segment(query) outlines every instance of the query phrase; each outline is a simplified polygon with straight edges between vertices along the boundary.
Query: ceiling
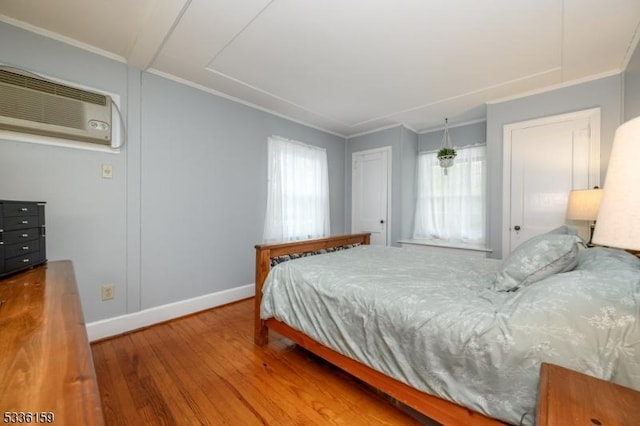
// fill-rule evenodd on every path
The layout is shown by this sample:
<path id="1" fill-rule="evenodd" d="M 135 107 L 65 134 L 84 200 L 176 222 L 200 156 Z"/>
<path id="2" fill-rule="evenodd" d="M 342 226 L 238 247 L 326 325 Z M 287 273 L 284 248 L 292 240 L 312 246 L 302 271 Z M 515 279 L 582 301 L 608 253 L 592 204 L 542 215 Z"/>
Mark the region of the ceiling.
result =
<path id="1" fill-rule="evenodd" d="M 346 137 L 402 123 L 417 132 L 442 127 L 446 116 L 452 125 L 485 119 L 486 102 L 623 71 L 639 36 L 640 0 L 625 0 L 299 0 L 0 0 L 0 20 L 97 52 L 137 67 L 208 90 L 297 121 Z"/>

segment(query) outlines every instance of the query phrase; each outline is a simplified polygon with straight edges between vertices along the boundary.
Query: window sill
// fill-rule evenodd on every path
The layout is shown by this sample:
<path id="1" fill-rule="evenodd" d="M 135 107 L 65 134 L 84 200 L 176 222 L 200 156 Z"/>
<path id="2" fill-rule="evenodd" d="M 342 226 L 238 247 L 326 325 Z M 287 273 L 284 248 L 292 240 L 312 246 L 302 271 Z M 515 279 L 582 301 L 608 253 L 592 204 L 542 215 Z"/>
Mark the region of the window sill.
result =
<path id="1" fill-rule="evenodd" d="M 398 243 L 402 245 L 415 246 L 419 246 L 436 247 L 453 249 L 462 250 L 474 251 L 487 253 L 491 253 L 493 251 L 491 249 L 484 246 L 478 245 L 450 242 L 442 241 L 426 240 L 408 239 L 398 241 Z"/>

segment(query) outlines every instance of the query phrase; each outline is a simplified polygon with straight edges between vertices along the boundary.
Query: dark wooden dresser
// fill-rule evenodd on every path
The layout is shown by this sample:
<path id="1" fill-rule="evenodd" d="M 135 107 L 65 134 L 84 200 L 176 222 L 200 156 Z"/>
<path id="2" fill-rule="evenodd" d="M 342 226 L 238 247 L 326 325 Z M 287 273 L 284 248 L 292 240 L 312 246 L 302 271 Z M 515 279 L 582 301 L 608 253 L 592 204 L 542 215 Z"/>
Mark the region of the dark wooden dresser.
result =
<path id="1" fill-rule="evenodd" d="M 15 273 L 46 262 L 45 202 L 35 202 L 0 200 L 0 277 Z"/>
<path id="2" fill-rule="evenodd" d="M 2 424 L 17 424 L 52 423 L 62 425 L 104 425 L 101 403 L 91 351 L 88 341 L 81 304 L 71 261 L 55 261 L 0 279 L 0 415 Z"/>

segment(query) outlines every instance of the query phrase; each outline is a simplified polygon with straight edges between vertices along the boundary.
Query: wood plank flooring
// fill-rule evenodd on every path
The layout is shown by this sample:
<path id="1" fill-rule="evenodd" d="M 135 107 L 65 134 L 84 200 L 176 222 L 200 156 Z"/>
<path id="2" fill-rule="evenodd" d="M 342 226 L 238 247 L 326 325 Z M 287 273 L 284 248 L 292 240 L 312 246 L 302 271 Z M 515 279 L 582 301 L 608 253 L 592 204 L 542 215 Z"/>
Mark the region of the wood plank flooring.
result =
<path id="1" fill-rule="evenodd" d="M 190 425 L 383 425 L 417 425 L 427 420 L 394 403 L 359 381 L 273 333 L 269 345 L 260 348 L 253 344 L 253 300 L 249 299 L 92 344 L 93 357 L 107 425 Z"/>

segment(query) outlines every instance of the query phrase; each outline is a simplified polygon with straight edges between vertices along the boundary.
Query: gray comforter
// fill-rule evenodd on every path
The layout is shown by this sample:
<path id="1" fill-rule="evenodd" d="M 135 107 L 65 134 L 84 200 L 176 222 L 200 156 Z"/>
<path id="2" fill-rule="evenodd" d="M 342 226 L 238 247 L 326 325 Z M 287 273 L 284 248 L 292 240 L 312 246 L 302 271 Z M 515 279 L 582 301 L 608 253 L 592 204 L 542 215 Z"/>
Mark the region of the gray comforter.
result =
<path id="1" fill-rule="evenodd" d="M 275 317 L 339 352 L 416 388 L 509 423 L 518 424 L 523 416 L 525 425 L 533 423 L 541 361 L 554 363 L 640 390 L 640 261 L 627 253 L 604 249 L 590 249 L 580 254 L 578 266 L 573 271 L 557 274 L 514 292 L 497 292 L 492 289 L 494 277 L 501 264 L 498 260 L 465 257 L 453 255 L 430 255 L 406 249 L 363 246 L 348 250 L 289 261 L 274 267 L 265 282 L 261 318 Z"/>

